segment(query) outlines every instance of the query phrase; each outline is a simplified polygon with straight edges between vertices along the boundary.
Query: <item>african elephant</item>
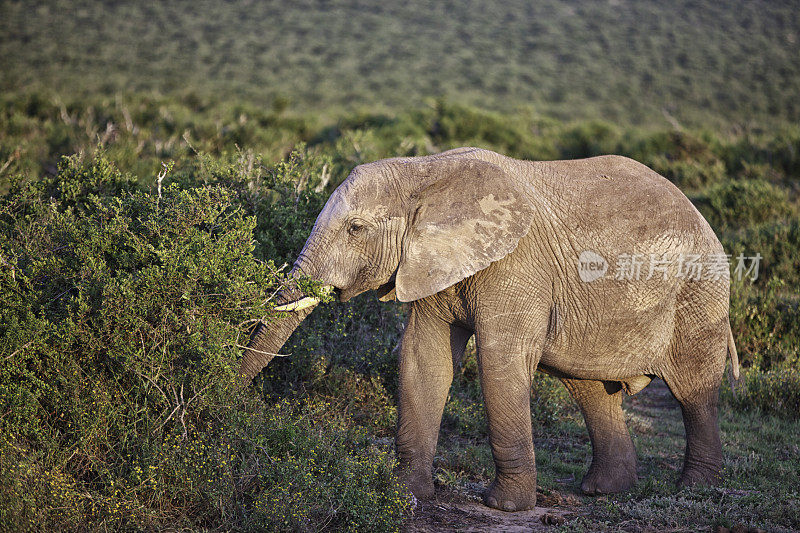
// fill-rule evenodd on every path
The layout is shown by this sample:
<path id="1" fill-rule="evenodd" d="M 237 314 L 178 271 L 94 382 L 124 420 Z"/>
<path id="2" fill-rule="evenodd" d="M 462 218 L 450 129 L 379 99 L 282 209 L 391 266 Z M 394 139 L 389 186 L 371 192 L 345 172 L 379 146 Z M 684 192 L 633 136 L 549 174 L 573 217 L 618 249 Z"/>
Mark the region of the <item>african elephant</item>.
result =
<path id="1" fill-rule="evenodd" d="M 329 198 L 294 266 L 294 274 L 301 272 L 331 287 L 342 302 L 371 289 L 382 298 L 411 302 L 399 353 L 399 398 L 396 443 L 401 477 L 419 499 L 433 495 L 431 470 L 443 409 L 456 365 L 474 333 L 496 477 L 483 494 L 486 505 L 508 511 L 533 508 L 536 500 L 536 475 L 529 400 L 533 376 L 537 369 L 560 378 L 582 410 L 592 443 L 593 459 L 580 488 L 590 494 L 624 491 L 636 483 L 636 456 L 621 409 L 622 393 L 635 394 L 657 376 L 665 381 L 681 406 L 687 439 L 681 484 L 719 483 L 722 457 L 717 418 L 718 391 L 729 355 L 733 374 L 738 379 L 738 361 L 729 322 L 729 271 L 723 249 L 707 222 L 674 185 L 644 165 L 619 155 L 570 161 L 528 162 L 476 148 L 460 148 L 432 156 L 388 159 L 357 166 Z M 247 380 L 259 372 L 318 301 L 290 288 L 278 300 L 290 316 L 255 331 L 242 361 L 242 375 Z"/>

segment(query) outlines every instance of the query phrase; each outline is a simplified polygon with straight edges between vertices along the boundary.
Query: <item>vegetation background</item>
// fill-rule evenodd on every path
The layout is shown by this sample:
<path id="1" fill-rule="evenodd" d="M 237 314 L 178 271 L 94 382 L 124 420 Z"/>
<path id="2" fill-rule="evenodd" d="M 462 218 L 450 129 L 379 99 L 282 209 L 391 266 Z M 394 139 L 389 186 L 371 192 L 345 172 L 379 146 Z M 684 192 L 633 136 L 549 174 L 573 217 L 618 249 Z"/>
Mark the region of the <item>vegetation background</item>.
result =
<path id="1" fill-rule="evenodd" d="M 274 361 L 250 389 L 237 388 L 236 367 L 249 325 L 272 317 L 271 300 L 327 196 L 355 165 L 388 156 L 429 154 L 464 144 L 480 146 L 525 159 L 558 159 L 617 153 L 643 161 L 677 184 L 709 220 L 731 255 L 763 255 L 759 280 L 732 286 L 731 319 L 744 369 L 737 391 L 723 390 L 722 424 L 726 480 L 722 488 L 676 491 L 672 485 L 682 458 L 680 428 L 674 417 L 642 418 L 641 399 L 625 400 L 640 459 L 640 483 L 632 493 L 600 499 L 578 496 L 578 485 L 591 454 L 581 415 L 556 380 L 538 378 L 532 397 L 541 501 L 562 501 L 573 513 L 564 529 L 691 530 L 738 523 L 775 530 L 800 529 L 800 372 L 800 126 L 800 15 L 792 2 L 625 1 L 593 2 L 406 2 L 401 5 L 349 0 L 295 2 L 116 2 L 8 0 L 0 3 L 0 433 L 0 529 L 96 529 L 392 530 L 414 521 L 411 501 L 392 473 L 396 372 L 393 351 L 401 331 L 404 309 L 367 296 L 317 309 L 283 348 L 293 356 Z M 458 373 L 445 412 L 435 475 L 440 496 L 471 499 L 493 475 L 474 353 L 469 353 Z"/>

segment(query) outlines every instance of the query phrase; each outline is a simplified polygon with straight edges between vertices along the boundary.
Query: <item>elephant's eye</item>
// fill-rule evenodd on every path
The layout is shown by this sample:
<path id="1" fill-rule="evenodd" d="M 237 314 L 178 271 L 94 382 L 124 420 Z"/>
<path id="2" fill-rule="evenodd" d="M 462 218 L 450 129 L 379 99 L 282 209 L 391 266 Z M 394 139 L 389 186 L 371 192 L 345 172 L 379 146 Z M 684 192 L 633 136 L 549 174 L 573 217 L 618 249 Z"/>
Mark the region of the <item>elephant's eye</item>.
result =
<path id="1" fill-rule="evenodd" d="M 350 222 L 348 229 L 348 233 L 353 236 L 359 235 L 364 229 L 364 225 L 361 221 L 355 220 Z"/>

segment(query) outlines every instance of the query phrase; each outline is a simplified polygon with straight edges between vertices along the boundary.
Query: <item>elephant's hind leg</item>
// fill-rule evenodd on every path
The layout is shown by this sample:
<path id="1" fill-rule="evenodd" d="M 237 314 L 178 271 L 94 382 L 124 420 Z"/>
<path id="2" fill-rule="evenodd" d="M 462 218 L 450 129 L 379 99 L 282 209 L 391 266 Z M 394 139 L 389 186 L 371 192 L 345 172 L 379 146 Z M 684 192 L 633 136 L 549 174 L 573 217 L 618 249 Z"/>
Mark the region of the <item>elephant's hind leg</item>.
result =
<path id="1" fill-rule="evenodd" d="M 679 398 L 686 432 L 686 448 L 683 471 L 678 485 L 689 486 L 697 484 L 714 485 L 720 484 L 722 480 L 721 472 L 723 463 L 721 443 L 717 422 L 717 405 L 718 389 L 686 397 Z"/>
<path id="2" fill-rule="evenodd" d="M 723 460 L 717 417 L 718 396 L 726 362 L 727 338 L 727 324 L 723 322 L 718 324 L 701 326 L 682 337 L 676 344 L 674 364 L 663 377 L 681 407 L 686 434 L 686 447 L 684 465 L 679 484 L 685 486 L 698 484 L 718 485 L 722 479 L 721 473 Z"/>
<path id="3" fill-rule="evenodd" d="M 581 490 L 589 495 L 614 493 L 628 490 L 637 482 L 636 463 L 636 452 L 626 425 L 621 405 L 623 392 L 620 383 L 591 380 L 561 379 L 579 406 L 583 414 L 592 444 L 593 456 L 591 465 L 581 484 Z"/>

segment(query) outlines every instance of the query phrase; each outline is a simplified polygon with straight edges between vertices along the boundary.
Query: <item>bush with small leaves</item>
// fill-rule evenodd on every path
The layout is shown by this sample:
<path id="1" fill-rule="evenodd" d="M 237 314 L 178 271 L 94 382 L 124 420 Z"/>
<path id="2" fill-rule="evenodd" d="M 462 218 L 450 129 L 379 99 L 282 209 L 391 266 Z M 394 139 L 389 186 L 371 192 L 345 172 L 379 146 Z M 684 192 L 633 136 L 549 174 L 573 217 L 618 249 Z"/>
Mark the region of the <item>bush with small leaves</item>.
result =
<path id="1" fill-rule="evenodd" d="M 79 529 L 143 529 L 217 527 L 244 529 L 315 527 L 328 523 L 351 525 L 351 529 L 393 529 L 408 503 L 392 473 L 393 456 L 384 450 L 373 450 L 365 437 L 340 424 L 315 424 L 306 414 L 268 405 L 239 383 L 238 360 L 247 322 L 271 319 L 271 299 L 284 280 L 274 262 L 257 259 L 253 237 L 259 222 L 242 208 L 240 189 L 230 179 L 193 187 L 169 184 L 156 194 L 136 188 L 103 155 L 65 160 L 54 180 L 18 184 L 6 195 L 0 208 L 0 250 L 4 267 L 0 275 L 0 424 L 0 521 L 10 528 Z M 309 510 L 307 519 L 286 523 L 274 519 L 300 507 Z M 287 470 L 280 465 L 298 456 L 311 457 L 325 449 L 322 462 L 299 462 Z M 282 163 L 268 170 L 291 182 L 292 164 Z M 303 210 L 296 208 L 297 225 L 309 223 Z M 269 514 L 258 510 L 262 501 L 272 501 Z M 294 492 L 300 485 L 315 488 L 309 493 Z"/>
<path id="2" fill-rule="evenodd" d="M 748 227 L 758 224 L 784 219 L 791 215 L 794 209 L 785 190 L 762 180 L 733 180 L 716 184 L 705 189 L 703 193 L 692 197 L 694 203 L 714 229 L 720 232 L 734 228 Z"/>

